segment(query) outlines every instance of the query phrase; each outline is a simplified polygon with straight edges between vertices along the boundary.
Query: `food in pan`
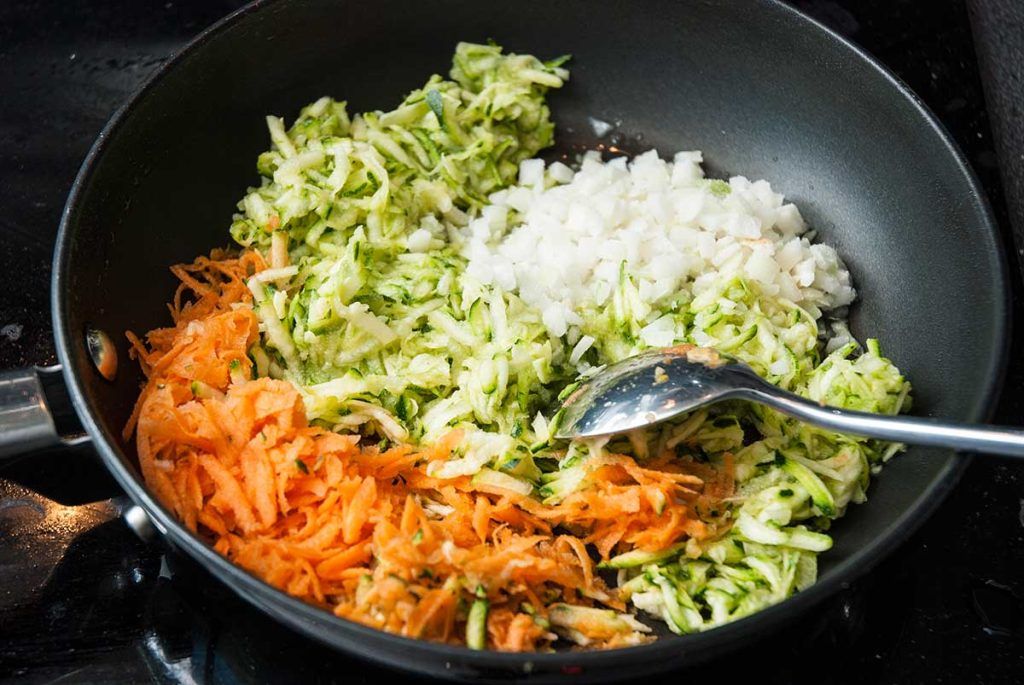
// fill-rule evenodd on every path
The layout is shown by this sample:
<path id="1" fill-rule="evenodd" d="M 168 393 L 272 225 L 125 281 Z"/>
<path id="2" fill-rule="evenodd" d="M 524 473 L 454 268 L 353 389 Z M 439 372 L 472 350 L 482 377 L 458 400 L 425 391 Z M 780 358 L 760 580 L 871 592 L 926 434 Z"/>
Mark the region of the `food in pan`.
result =
<path id="1" fill-rule="evenodd" d="M 748 363 L 768 380 L 814 400 L 865 411 L 896 413 L 909 407 L 909 385 L 872 339 L 862 348 L 845 328 L 844 313 L 856 294 L 836 250 L 815 241 L 797 209 L 763 181 L 706 179 L 700 152 L 680 152 L 667 162 L 650 151 L 631 160 L 588 152 L 570 165 L 535 158 L 554 138 L 545 93 L 566 83 L 565 57 L 545 62 L 488 45 L 459 44 L 448 81 L 435 75 L 393 110 L 349 116 L 345 103 L 323 98 L 303 109 L 291 127 L 269 116 L 271 148 L 257 159 L 260 184 L 243 197 L 230 231 L 238 247 L 172 268 L 181 283 L 170 305 L 174 325 L 131 340 L 147 380 L 125 435 L 135 435 L 142 474 L 163 505 L 230 559 L 278 588 L 346 618 L 406 636 L 508 651 L 545 650 L 564 644 L 595 648 L 625 646 L 651 640 L 658 620 L 676 634 L 704 630 L 758 611 L 815 582 L 818 554 L 830 549 L 829 523 L 865 496 L 869 478 L 901 446 L 828 433 L 751 404 L 727 403 L 694 413 L 683 420 L 607 440 L 566 443 L 551 439 L 560 399 L 602 366 L 645 349 L 687 343 L 714 348 Z"/>

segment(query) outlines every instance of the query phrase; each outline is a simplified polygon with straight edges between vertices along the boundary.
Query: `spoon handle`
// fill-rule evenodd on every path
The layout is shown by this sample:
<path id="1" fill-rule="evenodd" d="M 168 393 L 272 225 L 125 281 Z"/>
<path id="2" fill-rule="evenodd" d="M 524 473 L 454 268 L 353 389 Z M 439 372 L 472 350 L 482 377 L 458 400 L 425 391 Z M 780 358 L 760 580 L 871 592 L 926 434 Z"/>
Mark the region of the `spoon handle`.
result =
<path id="1" fill-rule="evenodd" d="M 883 415 L 847 410 L 821 405 L 784 391 L 763 389 L 751 390 L 753 399 L 791 417 L 838 432 L 903 443 L 951 448 L 956 450 L 979 452 L 1024 458 L 1024 431 L 995 427 L 976 426 L 920 417 Z"/>

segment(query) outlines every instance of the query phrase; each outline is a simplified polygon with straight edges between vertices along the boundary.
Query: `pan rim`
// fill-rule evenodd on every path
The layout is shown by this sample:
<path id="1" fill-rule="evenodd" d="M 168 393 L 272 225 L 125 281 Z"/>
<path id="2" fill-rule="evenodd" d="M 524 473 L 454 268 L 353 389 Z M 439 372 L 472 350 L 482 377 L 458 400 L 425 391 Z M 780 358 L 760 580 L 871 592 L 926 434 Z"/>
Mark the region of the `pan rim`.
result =
<path id="1" fill-rule="evenodd" d="M 378 642 L 389 646 L 382 655 L 364 651 L 359 655 L 395 668 L 425 672 L 409 663 L 397 663 L 387 658 L 398 651 L 437 658 L 435 674 L 444 672 L 445 661 L 456 660 L 486 668 L 523 671 L 527 664 L 548 669 L 573 664 L 595 669 L 631 658 L 652 664 L 649 670 L 661 670 L 656 663 L 675 664 L 685 655 L 691 664 L 700 661 L 702 652 L 721 653 L 707 648 L 735 644 L 794 618 L 866 574 L 922 526 L 957 483 L 970 462 L 969 454 L 953 458 L 900 516 L 893 520 L 874 542 L 852 553 L 809 589 L 743 619 L 700 633 L 661 639 L 649 644 L 606 651 L 515 654 L 474 650 L 399 636 L 344 619 L 280 591 L 215 552 L 209 545 L 191 533 L 163 508 L 129 469 L 112 440 L 94 418 L 94 411 L 75 373 L 70 350 L 73 333 L 66 326 L 64 279 L 79 201 L 111 139 L 139 103 L 182 61 L 245 17 L 275 6 L 279 0 L 255 0 L 207 27 L 153 73 L 111 117 L 86 156 L 76 176 L 60 219 L 51 280 L 51 310 L 57 353 L 74 406 L 109 471 L 135 502 L 143 507 L 164 534 L 242 598 L 269 613 L 275 619 L 339 650 L 341 643 L 316 637 L 307 627 L 312 624 L 337 630 L 349 645 Z M 924 126 L 929 127 L 964 180 L 967 194 L 979 210 L 984 237 L 992 242 L 992 285 L 1003 295 L 997 306 L 996 332 L 998 346 L 988 361 L 979 399 L 967 414 L 970 421 L 989 418 L 1001 392 L 1009 350 L 1009 332 L 1012 327 L 1007 257 L 997 221 L 975 174 L 944 126 L 904 82 L 861 48 L 809 16 L 778 0 L 754 0 L 754 4 L 786 20 L 803 24 L 801 31 L 816 31 L 848 53 L 851 61 L 860 61 L 910 103 Z"/>

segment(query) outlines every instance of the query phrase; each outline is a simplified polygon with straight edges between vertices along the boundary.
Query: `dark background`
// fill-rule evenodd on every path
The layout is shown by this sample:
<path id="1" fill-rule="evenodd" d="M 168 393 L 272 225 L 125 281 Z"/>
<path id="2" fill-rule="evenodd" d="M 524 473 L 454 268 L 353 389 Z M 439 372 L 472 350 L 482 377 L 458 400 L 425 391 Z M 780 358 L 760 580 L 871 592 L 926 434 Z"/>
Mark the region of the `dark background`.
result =
<path id="1" fill-rule="evenodd" d="M 167 554 L 159 543 L 143 545 L 117 517 L 116 503 L 88 504 L 120 493 L 87 449 L 16 462 L 0 469 L 0 680 L 15 682 L 175 682 L 188 683 L 377 681 L 390 674 L 312 644 L 263 618 L 186 560 Z M 756 677 L 765 683 L 1009 683 L 1024 682 L 1024 465 L 977 457 L 957 488 L 932 519 L 897 553 L 795 629 L 750 646 L 746 653 L 670 679 Z M 80 162 L 107 118 L 143 80 L 198 31 L 243 3 L 224 0 L 48 0 L 0 4 L 0 294 L 0 368 L 55 362 L 48 306 L 50 255 L 61 209 Z M 1011 57 L 994 38 L 982 33 L 977 51 L 963 0 L 796 0 L 792 3 L 869 50 L 912 87 L 947 127 L 980 178 L 1003 229 L 1014 275 L 1016 321 L 1024 321 L 1018 256 L 1000 177 L 1000 161 L 979 73 L 978 52 L 988 73 Z M 1024 342 L 1018 334 L 1012 347 L 1010 375 L 995 420 L 1019 426 L 1024 399 Z M 1020 84 L 988 84 L 988 100 L 995 110 L 1011 113 L 995 129 L 1003 143 L 1015 135 L 1019 114 L 1004 95 Z M 1002 150 L 1003 174 L 1022 162 Z M 988 23 L 1005 32 L 1024 28 L 999 19 Z"/>

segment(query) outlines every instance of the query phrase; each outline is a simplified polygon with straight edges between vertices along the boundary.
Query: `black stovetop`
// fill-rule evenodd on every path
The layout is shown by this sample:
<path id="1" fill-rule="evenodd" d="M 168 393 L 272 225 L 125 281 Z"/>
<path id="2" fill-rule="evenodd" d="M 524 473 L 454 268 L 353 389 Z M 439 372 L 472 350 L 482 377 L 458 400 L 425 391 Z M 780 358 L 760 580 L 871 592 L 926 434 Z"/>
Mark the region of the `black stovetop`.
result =
<path id="1" fill-rule="evenodd" d="M 0 680 L 15 682 L 105 683 L 374 682 L 391 674 L 309 642 L 257 613 L 190 562 L 166 556 L 160 543 L 142 544 L 118 518 L 110 499 L 120 493 L 92 453 L 84 451 L 43 455 L 0 467 Z M 664 679 L 757 675 L 762 683 L 1024 682 L 1024 465 L 978 458 L 934 517 L 897 553 L 794 630 L 750 646 L 743 655 Z M 226 0 L 39 0 L 0 4 L 0 316 L 0 368 L 54 363 L 47 296 L 51 253 L 60 210 L 80 162 L 103 123 L 128 94 L 192 35 L 242 3 Z M 978 173 L 1002 225 L 1014 269 L 1015 317 L 1024 313 L 1016 250 L 1012 243 L 964 0 L 799 0 L 794 3 L 869 50 L 903 78 L 944 122 Z M 1018 425 L 1024 403 L 1024 335 L 1013 344 L 1010 375 L 996 420 Z"/>

